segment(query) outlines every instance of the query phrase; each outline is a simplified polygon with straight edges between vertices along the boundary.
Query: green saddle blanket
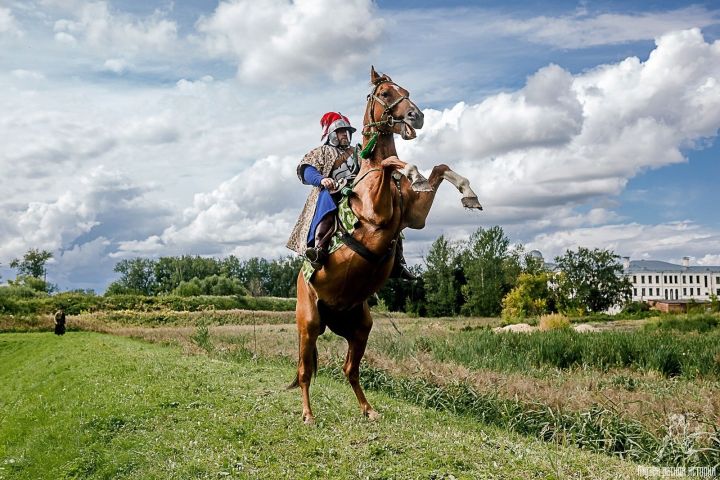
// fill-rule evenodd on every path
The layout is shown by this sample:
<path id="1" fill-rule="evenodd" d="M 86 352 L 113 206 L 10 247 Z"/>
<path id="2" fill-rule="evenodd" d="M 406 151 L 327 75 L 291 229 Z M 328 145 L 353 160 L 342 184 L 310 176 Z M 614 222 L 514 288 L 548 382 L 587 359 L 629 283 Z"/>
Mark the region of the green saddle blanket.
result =
<path id="1" fill-rule="evenodd" d="M 352 234 L 359 219 L 353 212 L 349 204 L 349 197 L 344 195 L 338 204 L 338 209 L 336 214 L 339 225 L 331 239 L 328 249 L 328 253 L 331 254 L 345 244 L 341 241 L 341 237 L 345 231 Z M 305 259 L 301 267 L 301 271 L 305 280 L 309 283 L 315 271 L 309 261 Z"/>

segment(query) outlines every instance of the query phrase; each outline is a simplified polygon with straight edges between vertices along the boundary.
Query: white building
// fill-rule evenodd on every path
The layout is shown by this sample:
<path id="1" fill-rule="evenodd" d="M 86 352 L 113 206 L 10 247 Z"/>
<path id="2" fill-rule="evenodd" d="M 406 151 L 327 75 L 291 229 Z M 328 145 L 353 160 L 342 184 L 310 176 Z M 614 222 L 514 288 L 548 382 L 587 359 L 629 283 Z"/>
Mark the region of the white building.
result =
<path id="1" fill-rule="evenodd" d="M 689 257 L 683 257 L 683 265 L 679 265 L 661 261 L 647 260 L 637 260 L 631 261 L 629 257 L 623 257 L 624 274 L 632 284 L 632 300 L 636 301 L 657 300 L 685 300 L 706 301 L 710 299 L 710 295 L 714 294 L 720 296 L 720 266 L 689 266 Z"/>

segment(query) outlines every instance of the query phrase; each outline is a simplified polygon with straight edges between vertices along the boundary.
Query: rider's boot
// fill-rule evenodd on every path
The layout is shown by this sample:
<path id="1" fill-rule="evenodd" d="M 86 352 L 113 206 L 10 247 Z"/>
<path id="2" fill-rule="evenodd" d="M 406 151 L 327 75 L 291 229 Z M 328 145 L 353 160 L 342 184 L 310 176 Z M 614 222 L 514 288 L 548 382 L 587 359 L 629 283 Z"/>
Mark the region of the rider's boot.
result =
<path id="1" fill-rule="evenodd" d="M 392 271 L 391 270 L 390 278 L 399 278 L 407 280 L 412 280 L 416 279 L 415 275 L 408 269 L 403 253 L 403 247 L 402 238 L 398 238 L 396 248 L 395 255 L 395 259 Z"/>
<path id="2" fill-rule="evenodd" d="M 328 255 L 328 246 L 335 230 L 335 215 L 331 213 L 324 216 L 317 226 L 315 232 L 315 239 L 314 246 L 308 248 L 305 252 L 305 256 L 310 262 L 312 266 L 315 270 L 320 270 L 327 259 Z"/>

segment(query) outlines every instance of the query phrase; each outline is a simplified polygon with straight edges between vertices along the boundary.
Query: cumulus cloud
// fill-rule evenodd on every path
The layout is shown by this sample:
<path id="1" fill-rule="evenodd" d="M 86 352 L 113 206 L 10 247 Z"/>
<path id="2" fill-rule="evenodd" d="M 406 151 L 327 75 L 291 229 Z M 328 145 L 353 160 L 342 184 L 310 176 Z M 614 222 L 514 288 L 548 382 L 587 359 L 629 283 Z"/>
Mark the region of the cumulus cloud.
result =
<path id="1" fill-rule="evenodd" d="M 670 11 L 629 14 L 604 13 L 596 14 L 590 13 L 585 9 L 579 9 L 575 14 L 555 17 L 542 16 L 525 19 L 506 19 L 497 22 L 490 27 L 506 34 L 523 36 L 533 42 L 560 48 L 581 48 L 642 40 L 655 38 L 669 31 L 696 27 L 701 28 L 720 23 L 720 12 L 713 10 L 709 10 L 702 6 L 691 6 Z"/>
<path id="2" fill-rule="evenodd" d="M 92 48 L 101 48 L 105 51 L 134 55 L 147 52 L 163 52 L 169 50 L 175 43 L 177 39 L 177 24 L 173 21 L 164 18 L 164 13 L 157 11 L 152 15 L 146 18 L 137 18 L 120 12 L 112 11 L 108 3 L 104 1 L 84 3 L 77 9 L 74 18 L 63 18 L 55 21 L 54 27 L 56 40 L 64 43 L 73 44 L 79 41 Z"/>
<path id="3" fill-rule="evenodd" d="M 285 83 L 285 80 L 330 73 L 335 76 L 342 76 L 358 65 L 366 63 L 366 58 L 375 48 L 383 32 L 384 24 L 371 0 L 353 0 L 349 1 L 333 0 L 268 0 L 259 9 L 257 3 L 249 0 L 221 1 L 213 15 L 198 20 L 196 28 L 203 36 L 204 44 L 210 54 L 235 60 L 238 65 L 238 78 L 250 81 L 268 81 Z"/>
<path id="4" fill-rule="evenodd" d="M 136 185 L 126 176 L 117 171 L 98 167 L 76 180 L 75 188 L 66 190 L 53 201 L 36 201 L 13 208 L 7 205 L 3 208 L 5 221 L 0 224 L 0 258 L 14 258 L 30 248 L 40 248 L 52 251 L 60 249 L 93 230 L 103 228 L 103 224 L 108 223 L 108 216 L 112 217 L 113 233 L 117 234 L 122 225 L 114 221 L 130 210 L 137 215 L 135 222 L 142 223 L 147 215 L 139 215 L 144 209 L 142 198 L 147 190 Z M 154 207 L 151 215 L 156 218 L 164 213 L 161 207 Z M 130 229 L 127 234 L 133 233 Z"/>
<path id="5" fill-rule="evenodd" d="M 183 211 L 181 220 L 169 226 L 160 235 L 152 235 L 145 239 L 122 242 L 116 256 L 152 255 L 161 252 L 192 252 L 208 254 L 264 255 L 273 256 L 289 253 L 283 247 L 308 192 L 297 179 L 295 171 L 297 158 L 270 156 L 259 160 L 241 173 L 226 181 L 210 192 L 195 194 L 192 206 Z"/>
<path id="6" fill-rule="evenodd" d="M 528 79 L 526 86 L 517 92 L 497 94 L 476 105 L 459 104 L 443 111 L 426 110 L 427 128 L 421 131 L 416 143 L 400 143 L 400 156 L 424 165 L 446 162 L 470 178 L 488 211 L 515 208 L 522 219 L 522 210 L 536 214 L 540 207 L 549 216 L 557 207 L 572 207 L 619 194 L 629 179 L 644 170 L 686 161 L 680 149 L 701 144 L 703 139 L 715 136 L 720 125 L 720 43 L 707 44 L 698 29 L 667 34 L 658 39 L 656 48 L 645 62 L 633 57 L 574 76 L 556 66 L 545 67 Z"/>
<path id="7" fill-rule="evenodd" d="M 652 225 L 646 225 L 635 223 L 616 223 L 589 228 L 579 228 L 538 235 L 531 241 L 527 243 L 527 248 L 540 250 L 547 260 L 563 254 L 568 249 L 575 250 L 579 247 L 611 249 L 621 256 L 629 256 L 633 259 L 653 259 L 664 258 L 679 263 L 684 255 L 701 259 L 697 262 L 702 265 L 720 265 L 718 254 L 707 254 L 708 250 L 713 251 L 720 251 L 720 232 L 689 221 L 681 221 Z"/>

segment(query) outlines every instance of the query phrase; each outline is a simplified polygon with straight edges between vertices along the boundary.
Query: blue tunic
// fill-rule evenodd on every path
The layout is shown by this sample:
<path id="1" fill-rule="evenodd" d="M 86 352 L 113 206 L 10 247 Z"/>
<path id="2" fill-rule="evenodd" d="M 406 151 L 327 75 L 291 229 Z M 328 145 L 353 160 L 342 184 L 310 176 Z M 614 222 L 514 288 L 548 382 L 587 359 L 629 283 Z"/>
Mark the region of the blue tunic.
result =
<path id="1" fill-rule="evenodd" d="M 308 246 L 313 246 L 315 238 L 315 231 L 318 225 L 325 215 L 329 214 L 338 209 L 329 191 L 321 186 L 321 181 L 324 177 L 320 173 L 315 167 L 308 165 L 302 171 L 304 183 L 316 186 L 321 188 L 313 218 L 308 232 L 307 243 Z"/>

